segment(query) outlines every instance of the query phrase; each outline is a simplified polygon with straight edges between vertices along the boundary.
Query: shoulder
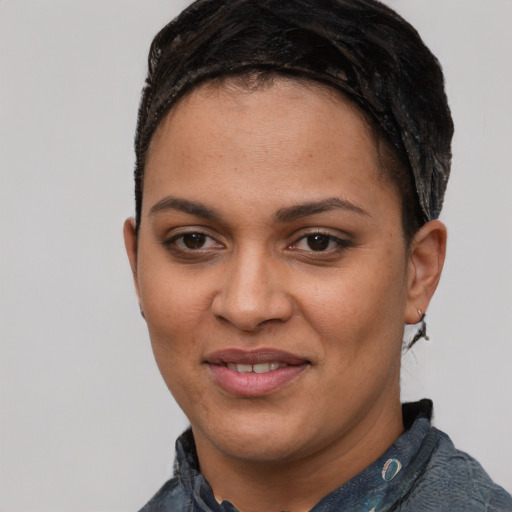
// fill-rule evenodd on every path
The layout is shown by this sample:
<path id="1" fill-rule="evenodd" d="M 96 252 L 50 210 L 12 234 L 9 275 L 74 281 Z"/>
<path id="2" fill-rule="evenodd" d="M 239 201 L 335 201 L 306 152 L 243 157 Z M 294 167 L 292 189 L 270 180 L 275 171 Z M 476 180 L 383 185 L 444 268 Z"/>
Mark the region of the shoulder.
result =
<path id="1" fill-rule="evenodd" d="M 455 448 L 451 440 L 445 433 L 433 428 L 437 439 L 436 446 L 429 462 L 404 501 L 401 510 L 421 510 L 425 512 L 439 512 L 443 511 L 458 512 L 512 512 L 512 496 L 501 487 L 494 483 L 479 463 L 468 454 Z"/>
<path id="2" fill-rule="evenodd" d="M 139 512 L 162 512 L 171 510 L 176 512 L 180 510 L 189 510 L 189 498 L 185 492 L 183 487 L 177 477 L 174 477 L 166 482 L 154 496 Z"/>

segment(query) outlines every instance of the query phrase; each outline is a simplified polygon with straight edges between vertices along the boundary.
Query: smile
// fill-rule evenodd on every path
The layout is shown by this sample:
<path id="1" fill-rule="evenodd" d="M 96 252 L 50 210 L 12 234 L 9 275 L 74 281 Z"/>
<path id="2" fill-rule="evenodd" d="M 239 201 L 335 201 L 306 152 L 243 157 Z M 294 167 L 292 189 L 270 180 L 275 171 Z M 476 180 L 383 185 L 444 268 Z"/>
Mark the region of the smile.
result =
<path id="1" fill-rule="evenodd" d="M 299 356 L 289 353 L 272 349 L 247 350 L 233 349 L 228 349 L 213 353 L 205 361 L 209 367 L 214 381 L 224 392 L 241 397 L 261 397 L 274 393 L 291 384 L 306 370 L 311 366 L 309 361 Z"/>
<path id="2" fill-rule="evenodd" d="M 288 366 L 286 363 L 274 362 L 268 362 L 270 363 L 262 362 L 264 363 L 248 364 L 227 363 L 226 366 L 229 369 L 235 371 L 239 373 L 252 373 L 261 374 L 266 373 L 277 370 Z"/>

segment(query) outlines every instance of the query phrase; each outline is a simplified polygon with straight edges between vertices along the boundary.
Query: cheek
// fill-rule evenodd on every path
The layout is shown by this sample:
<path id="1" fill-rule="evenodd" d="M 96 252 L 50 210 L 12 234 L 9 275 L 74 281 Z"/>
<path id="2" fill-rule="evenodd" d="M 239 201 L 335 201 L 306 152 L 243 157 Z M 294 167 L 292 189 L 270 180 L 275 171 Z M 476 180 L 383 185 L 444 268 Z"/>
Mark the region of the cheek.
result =
<path id="1" fill-rule="evenodd" d="M 141 300 L 148 323 L 157 333 L 166 335 L 171 342 L 179 341 L 182 336 L 178 336 L 178 332 L 187 336 L 193 336 L 194 328 L 208 310 L 211 303 L 212 289 L 212 279 L 208 272 L 201 272 L 194 268 L 172 264 L 166 256 L 158 251 L 149 251 L 141 254 L 138 274 Z"/>
<path id="2" fill-rule="evenodd" d="M 210 280 L 198 275 L 194 276 L 192 270 L 183 268 L 178 271 L 166 262 L 161 262 L 155 257 L 140 258 L 139 277 L 141 305 L 144 311 L 155 359 L 168 386 L 175 395 L 181 381 L 185 387 L 190 386 L 189 392 L 194 391 L 190 384 L 194 378 L 204 348 L 201 344 L 205 338 L 201 334 L 207 326 L 212 294 Z"/>
<path id="3" fill-rule="evenodd" d="M 355 357 L 361 350 L 379 352 L 402 341 L 404 312 L 406 303 L 406 275 L 400 259 L 393 265 L 381 259 L 372 264 L 365 260 L 360 266 L 340 269 L 320 286 L 316 283 L 309 287 L 304 283 L 303 293 L 307 292 L 307 305 L 304 309 L 309 321 L 326 342 L 333 346 L 333 350 L 343 351 L 344 361 L 349 357 Z"/>
<path id="4" fill-rule="evenodd" d="M 189 405 L 194 404 L 194 408 L 203 408 L 203 402 L 206 395 L 205 383 L 199 374 L 201 367 L 203 347 L 201 342 L 204 338 L 199 331 L 204 309 L 198 306 L 198 298 L 197 293 L 181 293 L 176 287 L 170 292 L 159 287 L 157 291 L 152 287 L 152 293 L 147 293 L 151 300 L 147 305 L 146 319 L 154 357 L 160 372 L 168 388 L 175 399 L 188 417 L 192 413 Z"/>
<path id="5" fill-rule="evenodd" d="M 170 289 L 162 287 L 159 282 L 158 285 L 147 289 L 147 299 L 141 294 L 142 300 L 151 341 L 157 362 L 160 366 L 160 360 L 166 360 L 171 364 L 175 363 L 185 365 L 192 359 L 191 355 L 196 354 L 199 359 L 198 351 L 201 338 L 199 330 L 203 324 L 203 318 L 210 302 L 206 299 L 201 300 L 200 294 L 193 290 L 183 290 L 174 286 Z"/>

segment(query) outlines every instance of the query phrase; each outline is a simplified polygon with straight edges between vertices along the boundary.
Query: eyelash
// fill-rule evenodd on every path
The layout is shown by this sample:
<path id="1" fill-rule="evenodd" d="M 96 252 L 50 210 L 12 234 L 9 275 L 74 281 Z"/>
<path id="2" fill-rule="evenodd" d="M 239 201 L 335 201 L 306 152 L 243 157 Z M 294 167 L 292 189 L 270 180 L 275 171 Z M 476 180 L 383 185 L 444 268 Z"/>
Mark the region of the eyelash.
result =
<path id="1" fill-rule="evenodd" d="M 315 230 L 314 232 L 310 232 L 306 233 L 299 238 L 294 242 L 288 246 L 290 249 L 295 250 L 294 248 L 301 242 L 307 243 L 307 239 L 311 237 L 322 237 L 326 239 L 329 246 L 332 243 L 336 244 L 335 248 L 327 249 L 322 249 L 316 250 L 310 247 L 308 249 L 304 249 L 304 251 L 310 254 L 322 255 L 331 255 L 347 248 L 351 245 L 348 241 L 335 236 L 331 233 L 320 230 Z"/>
<path id="2" fill-rule="evenodd" d="M 184 238 L 188 236 L 191 237 L 195 235 L 199 235 L 199 236 L 212 241 L 221 246 L 223 245 L 218 242 L 210 235 L 199 230 L 193 230 L 179 233 L 166 240 L 164 240 L 162 244 L 165 248 L 181 254 L 203 253 L 212 249 L 208 248 L 199 247 L 195 249 L 188 247 L 178 247 L 178 241 L 182 240 L 182 244 Z"/>
<path id="3" fill-rule="evenodd" d="M 183 256 L 188 257 L 194 257 L 204 256 L 212 253 L 212 250 L 224 248 L 224 245 L 208 234 L 199 230 L 195 230 L 178 233 L 161 243 L 166 249 Z M 351 246 L 350 242 L 335 236 L 331 233 L 320 230 L 305 233 L 285 248 L 292 251 L 300 251 L 304 254 L 315 255 L 318 257 L 330 255 L 330 256 Z M 184 243 L 184 238 L 188 237 L 199 236 L 201 242 L 201 237 L 207 241 L 214 242 L 215 247 L 199 247 L 195 248 L 179 246 L 179 242 Z M 316 250 L 310 247 L 303 249 L 297 247 L 301 242 L 308 243 L 307 239 L 314 236 L 326 238 L 327 244 L 327 249 L 320 248 Z M 332 243 L 336 244 L 334 248 L 328 248 Z"/>

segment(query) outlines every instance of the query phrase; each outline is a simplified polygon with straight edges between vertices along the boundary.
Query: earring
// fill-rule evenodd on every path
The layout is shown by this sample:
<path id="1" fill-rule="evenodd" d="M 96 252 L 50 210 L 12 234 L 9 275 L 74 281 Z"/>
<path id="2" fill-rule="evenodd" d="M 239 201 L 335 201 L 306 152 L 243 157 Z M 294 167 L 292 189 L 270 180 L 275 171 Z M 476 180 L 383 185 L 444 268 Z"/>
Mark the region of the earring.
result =
<path id="1" fill-rule="evenodd" d="M 407 348 L 410 349 L 419 339 L 423 338 L 428 341 L 430 339 L 428 335 L 427 334 L 427 327 L 425 319 L 427 313 L 423 313 L 419 307 L 417 310 L 419 318 L 419 322 L 421 322 L 420 328 L 419 329 L 416 334 L 412 340 L 409 344 Z"/>
<path id="2" fill-rule="evenodd" d="M 143 319 L 144 319 L 146 318 L 144 312 L 142 308 L 140 308 L 140 313 Z"/>

